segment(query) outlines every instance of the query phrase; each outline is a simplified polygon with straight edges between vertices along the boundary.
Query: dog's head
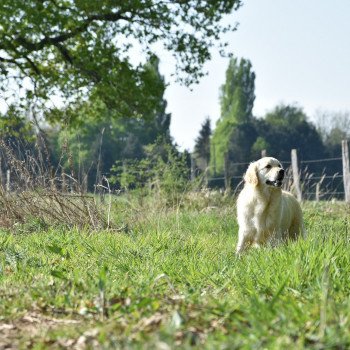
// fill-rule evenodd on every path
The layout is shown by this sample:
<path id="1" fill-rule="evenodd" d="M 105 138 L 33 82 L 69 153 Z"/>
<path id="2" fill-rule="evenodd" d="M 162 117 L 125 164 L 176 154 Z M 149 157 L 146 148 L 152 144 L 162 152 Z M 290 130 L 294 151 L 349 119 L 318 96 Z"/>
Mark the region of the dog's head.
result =
<path id="1" fill-rule="evenodd" d="M 285 171 L 282 167 L 281 163 L 277 159 L 270 157 L 264 157 L 255 162 L 251 163 L 248 168 L 245 174 L 244 179 L 246 183 L 256 186 L 261 185 L 265 185 L 274 187 L 279 188 L 282 186 L 285 173 Z"/>

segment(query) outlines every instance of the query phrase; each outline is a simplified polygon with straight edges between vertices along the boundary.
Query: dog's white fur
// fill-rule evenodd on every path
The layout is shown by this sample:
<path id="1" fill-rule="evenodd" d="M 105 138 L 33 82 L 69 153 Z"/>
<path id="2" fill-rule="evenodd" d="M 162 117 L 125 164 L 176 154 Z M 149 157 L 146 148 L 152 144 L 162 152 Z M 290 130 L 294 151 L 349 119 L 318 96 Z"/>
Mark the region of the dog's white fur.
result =
<path id="1" fill-rule="evenodd" d="M 301 208 L 297 200 L 292 194 L 281 189 L 284 173 L 281 163 L 277 159 L 270 157 L 265 157 L 250 164 L 244 177 L 245 184 L 243 189 L 239 195 L 237 201 L 237 215 L 239 227 L 238 242 L 236 252 L 240 254 L 243 250 L 251 245 L 258 246 L 267 242 L 272 241 L 276 242 L 290 239 L 295 240 L 300 236 L 305 237 Z"/>

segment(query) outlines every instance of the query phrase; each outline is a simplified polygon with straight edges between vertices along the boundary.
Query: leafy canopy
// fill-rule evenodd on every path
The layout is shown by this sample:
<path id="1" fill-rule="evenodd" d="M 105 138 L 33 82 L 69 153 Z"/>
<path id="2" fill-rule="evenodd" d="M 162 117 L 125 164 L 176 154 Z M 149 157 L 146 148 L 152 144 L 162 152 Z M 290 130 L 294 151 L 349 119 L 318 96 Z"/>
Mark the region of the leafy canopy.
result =
<path id="1" fill-rule="evenodd" d="M 290 159 L 290 150 L 296 148 L 298 151 L 299 158 L 303 160 L 318 159 L 325 157 L 325 149 L 321 138 L 314 125 L 308 121 L 308 119 L 302 108 L 294 105 L 284 105 L 282 104 L 277 106 L 265 116 L 265 127 L 262 122 L 259 129 L 260 130 L 260 134 L 267 142 L 266 152 L 282 160 Z M 322 168 L 325 165 L 321 164 Z M 274 142 L 268 142 L 272 140 Z"/>
<path id="2" fill-rule="evenodd" d="M 49 131 L 54 159 L 59 162 L 61 150 L 67 150 L 77 162 L 72 165 L 68 156 L 60 161 L 66 171 L 73 169 L 76 174 L 88 173 L 88 182 L 90 186 L 96 179 L 96 173 L 108 174 L 112 166 L 116 161 L 139 160 L 147 156 L 144 146 L 155 143 L 160 136 L 165 142 L 171 143 L 170 130 L 171 115 L 166 112 L 166 101 L 163 96 L 165 86 L 158 97 L 158 103 L 150 114 L 144 114 L 142 118 L 128 118 L 124 117 L 116 118 L 113 110 L 109 109 L 103 101 L 95 99 L 76 104 L 72 104 L 66 109 L 55 110 L 50 113 L 46 113 L 46 120 L 53 123 L 60 117 L 66 116 L 68 127 Z M 148 70 L 157 78 L 159 86 L 164 86 L 164 80 L 159 71 L 158 66 L 159 61 L 155 59 L 146 65 Z"/>
<path id="3" fill-rule="evenodd" d="M 103 0 L 95 1 L 73 0 L 1 0 L 0 5 L 0 87 L 4 92 L 15 85 L 20 86 L 27 92 L 26 98 L 34 96 L 44 99 L 58 94 L 69 101 L 88 95 L 96 96 L 125 116 L 135 116 L 146 110 L 152 110 L 154 102 L 152 97 L 156 88 L 154 77 L 144 67 L 141 61 L 135 64 L 130 64 L 130 57 L 133 52 L 133 46 L 143 51 L 145 60 L 152 56 L 156 44 L 160 44 L 176 58 L 175 70 L 178 80 L 186 84 L 196 83 L 203 74 L 203 65 L 211 56 L 211 49 L 218 46 L 222 51 L 226 45 L 221 39 L 221 34 L 236 27 L 221 24 L 223 16 L 240 7 L 241 0 L 173 0 Z"/>

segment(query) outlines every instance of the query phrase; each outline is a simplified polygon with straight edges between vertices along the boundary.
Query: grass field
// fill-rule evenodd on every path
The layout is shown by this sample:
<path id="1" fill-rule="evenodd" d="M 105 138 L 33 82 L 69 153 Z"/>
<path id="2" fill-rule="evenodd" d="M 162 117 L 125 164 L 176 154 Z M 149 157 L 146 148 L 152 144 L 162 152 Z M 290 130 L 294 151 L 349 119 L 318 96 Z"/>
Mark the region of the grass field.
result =
<path id="1" fill-rule="evenodd" d="M 120 230 L 93 232 L 94 231 L 42 226 L 36 221 L 0 232 L 0 348 L 114 349 L 172 349 L 177 347 L 184 349 L 349 349 L 350 344 L 350 210 L 343 203 L 306 203 L 303 208 L 308 234 L 307 240 L 274 248 L 253 249 L 238 259 L 234 254 L 237 232 L 233 199 L 212 206 L 208 203 L 167 209 L 154 203 L 141 203 L 120 200 L 113 204 L 112 212 Z"/>

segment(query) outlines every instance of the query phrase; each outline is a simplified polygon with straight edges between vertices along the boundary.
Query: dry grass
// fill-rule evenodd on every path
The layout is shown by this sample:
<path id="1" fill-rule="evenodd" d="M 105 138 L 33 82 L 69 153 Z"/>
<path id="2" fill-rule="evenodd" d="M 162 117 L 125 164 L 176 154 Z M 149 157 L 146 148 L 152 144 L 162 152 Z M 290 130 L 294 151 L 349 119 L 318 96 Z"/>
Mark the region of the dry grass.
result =
<path id="1" fill-rule="evenodd" d="M 19 146 L 15 148 L 1 140 L 0 145 L 3 168 L 7 168 L 6 172 L 0 169 L 1 173 L 7 175 L 1 177 L 0 188 L 0 226 L 8 228 L 33 221 L 44 226 L 55 226 L 60 225 L 69 227 L 90 228 L 96 230 L 105 228 L 109 225 L 103 208 L 98 202 L 97 197 L 87 193 L 77 179 L 73 177 L 73 170 L 68 175 L 60 163 L 56 169 L 52 168 L 47 152 L 42 151 L 37 142 L 35 149 L 30 150 Z"/>

